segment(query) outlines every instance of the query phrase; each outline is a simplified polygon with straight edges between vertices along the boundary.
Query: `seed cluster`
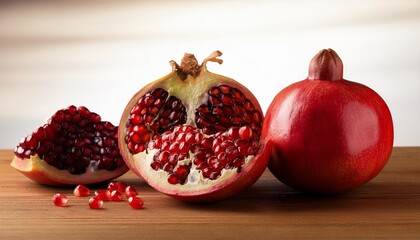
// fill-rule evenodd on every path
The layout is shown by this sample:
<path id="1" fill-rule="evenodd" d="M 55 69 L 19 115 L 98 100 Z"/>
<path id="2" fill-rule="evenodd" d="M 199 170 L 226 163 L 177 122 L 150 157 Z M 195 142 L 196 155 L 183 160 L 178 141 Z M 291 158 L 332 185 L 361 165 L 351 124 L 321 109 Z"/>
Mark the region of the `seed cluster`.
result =
<path id="1" fill-rule="evenodd" d="M 82 107 L 69 106 L 68 108 L 57 111 L 49 120 L 48 123 L 40 127 L 26 137 L 22 139 L 14 151 L 15 155 L 20 158 L 28 158 L 32 155 L 38 154 L 39 158 L 51 165 L 61 170 L 66 169 L 72 174 L 83 174 L 89 166 L 96 165 L 98 170 L 103 169 L 111 171 L 125 164 L 121 156 L 117 144 L 117 127 L 113 126 L 110 122 L 101 121 L 101 117 L 97 114 L 89 111 L 86 107 Z"/>
<path id="2" fill-rule="evenodd" d="M 128 148 L 132 154 L 135 154 L 144 151 L 153 134 L 161 134 L 174 126 L 182 124 L 186 122 L 186 111 L 185 107 L 179 99 L 173 96 L 168 97 L 168 92 L 160 88 L 158 88 L 147 93 L 139 99 L 135 106 L 131 109 L 129 118 L 126 124 L 127 130 L 125 141 L 126 141 Z"/>
<path id="3" fill-rule="evenodd" d="M 239 127 L 231 127 L 228 131 L 207 137 L 201 133 L 199 129 L 185 125 L 181 126 L 177 126 L 171 131 L 165 132 L 162 136 L 156 135 L 155 139 L 150 143 L 150 148 L 159 149 L 155 154 L 150 167 L 156 171 L 161 170 L 168 172 L 168 182 L 172 184 L 185 183 L 192 168 L 199 170 L 204 178 L 215 180 L 220 176 L 223 169 L 235 169 L 240 172 L 247 156 L 256 155 L 259 149 L 258 139 L 252 138 L 252 132 L 251 128 L 247 126 Z M 191 153 L 194 157 L 192 159 Z"/>
<path id="4" fill-rule="evenodd" d="M 202 129 L 202 132 L 209 135 L 228 130 L 231 126 L 242 126 L 247 125 L 251 127 L 253 131 L 253 137 L 258 137 L 261 135 L 262 123 L 262 116 L 260 112 L 255 109 L 255 107 L 249 99 L 247 99 L 241 91 L 235 88 L 225 85 L 220 85 L 210 89 L 208 92 L 208 99 L 207 104 L 204 104 L 198 107 L 194 117 L 198 128 Z"/>

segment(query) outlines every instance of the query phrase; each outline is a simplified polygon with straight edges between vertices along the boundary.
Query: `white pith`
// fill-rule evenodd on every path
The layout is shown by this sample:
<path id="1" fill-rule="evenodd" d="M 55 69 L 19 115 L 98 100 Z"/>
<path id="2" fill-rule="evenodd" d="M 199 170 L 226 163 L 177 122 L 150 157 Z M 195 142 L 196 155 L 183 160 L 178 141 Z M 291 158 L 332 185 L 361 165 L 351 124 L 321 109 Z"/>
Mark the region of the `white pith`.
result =
<path id="1" fill-rule="evenodd" d="M 201 170 L 196 169 L 196 165 L 192 164 L 191 169 L 186 182 L 183 184 L 171 184 L 167 181 L 169 173 L 163 170 L 153 170 L 150 165 L 153 161 L 153 157 L 159 149 L 148 149 L 148 152 L 144 151 L 136 154 L 133 156 L 136 168 L 150 185 L 168 190 L 174 192 L 182 193 L 183 192 L 205 191 L 211 189 L 215 186 L 220 185 L 220 183 L 226 183 L 231 178 L 238 176 L 237 168 L 229 169 L 223 169 L 220 176 L 216 179 L 212 180 L 203 177 Z M 177 165 L 185 165 L 191 163 L 196 155 L 189 151 L 190 157 L 181 161 L 178 161 Z M 255 156 L 247 156 L 241 169 L 245 169 L 250 163 Z"/>

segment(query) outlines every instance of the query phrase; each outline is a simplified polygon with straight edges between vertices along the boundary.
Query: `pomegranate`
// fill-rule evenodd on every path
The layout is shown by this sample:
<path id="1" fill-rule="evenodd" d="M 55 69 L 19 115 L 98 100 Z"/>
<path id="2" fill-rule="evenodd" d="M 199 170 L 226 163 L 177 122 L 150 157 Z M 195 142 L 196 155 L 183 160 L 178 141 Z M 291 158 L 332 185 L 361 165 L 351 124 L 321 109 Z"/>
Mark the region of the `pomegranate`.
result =
<path id="1" fill-rule="evenodd" d="M 367 182 L 377 175 L 386 164 L 391 154 L 393 143 L 393 124 L 391 114 L 385 102 L 375 91 L 361 84 L 343 79 L 343 64 L 337 53 L 330 49 L 323 49 L 312 59 L 309 69 L 309 75 L 307 79 L 290 85 L 277 94 L 268 109 L 263 127 L 262 137 L 273 145 L 272 158 L 269 164 L 269 168 L 274 175 L 285 184 L 298 190 L 317 193 L 336 193 L 351 190 Z"/>
<path id="2" fill-rule="evenodd" d="M 222 63 L 221 52 L 215 51 L 199 65 L 193 54 L 185 54 L 180 65 L 171 60 L 172 72 L 162 78 L 147 85 L 135 94 L 126 106 L 120 121 L 118 139 L 122 156 L 131 170 L 157 190 L 170 196 L 187 201 L 209 201 L 222 199 L 234 195 L 255 182 L 263 172 L 269 160 L 269 154 L 261 137 L 263 114 L 257 100 L 247 88 L 234 80 L 208 71 L 206 65 L 208 61 Z"/>
<path id="3" fill-rule="evenodd" d="M 101 121 L 101 117 L 97 114 L 89 111 L 86 107 L 80 107 L 70 106 L 67 108 L 58 110 L 46 123 L 24 138 L 20 142 L 14 151 L 15 155 L 11 165 L 27 177 L 42 184 L 58 186 L 63 185 L 72 185 L 97 183 L 118 177 L 129 170 L 119 152 L 117 140 L 117 127 L 106 121 Z"/>

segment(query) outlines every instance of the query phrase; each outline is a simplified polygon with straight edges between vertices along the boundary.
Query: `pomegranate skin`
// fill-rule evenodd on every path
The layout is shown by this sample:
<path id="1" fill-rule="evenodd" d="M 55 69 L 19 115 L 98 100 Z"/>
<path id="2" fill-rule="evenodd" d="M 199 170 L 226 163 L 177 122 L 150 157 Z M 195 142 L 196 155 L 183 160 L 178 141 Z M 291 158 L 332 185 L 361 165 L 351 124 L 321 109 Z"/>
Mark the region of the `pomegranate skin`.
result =
<path id="1" fill-rule="evenodd" d="M 367 182 L 376 176 L 386 164 L 392 151 L 393 141 L 393 124 L 391 114 L 385 102 L 376 92 L 364 85 L 354 82 L 342 79 L 342 62 L 336 53 L 332 49 L 323 50 L 312 60 L 308 79 L 293 84 L 280 91 L 269 106 L 263 126 L 262 137 L 273 145 L 271 160 L 268 166 L 271 172 L 283 183 L 297 190 L 315 193 L 337 193 L 351 190 Z"/>

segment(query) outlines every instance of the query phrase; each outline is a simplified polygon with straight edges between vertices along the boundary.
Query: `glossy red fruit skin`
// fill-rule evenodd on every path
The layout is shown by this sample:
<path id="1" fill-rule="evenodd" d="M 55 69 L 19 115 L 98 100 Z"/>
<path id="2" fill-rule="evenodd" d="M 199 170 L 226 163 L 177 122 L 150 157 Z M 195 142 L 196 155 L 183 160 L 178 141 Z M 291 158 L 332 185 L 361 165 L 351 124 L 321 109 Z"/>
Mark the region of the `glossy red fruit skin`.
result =
<path id="1" fill-rule="evenodd" d="M 327 80 L 317 79 L 310 74 L 310 78 L 293 84 L 278 92 L 268 109 L 263 127 L 262 137 L 271 143 L 273 147 L 271 160 L 268 166 L 270 170 L 281 182 L 300 191 L 316 193 L 338 193 L 353 189 L 367 182 L 376 176 L 386 164 L 392 151 L 393 141 L 393 124 L 391 114 L 385 102 L 375 91 L 361 84 L 340 78 L 340 74 L 334 77 L 326 76 Z"/>

